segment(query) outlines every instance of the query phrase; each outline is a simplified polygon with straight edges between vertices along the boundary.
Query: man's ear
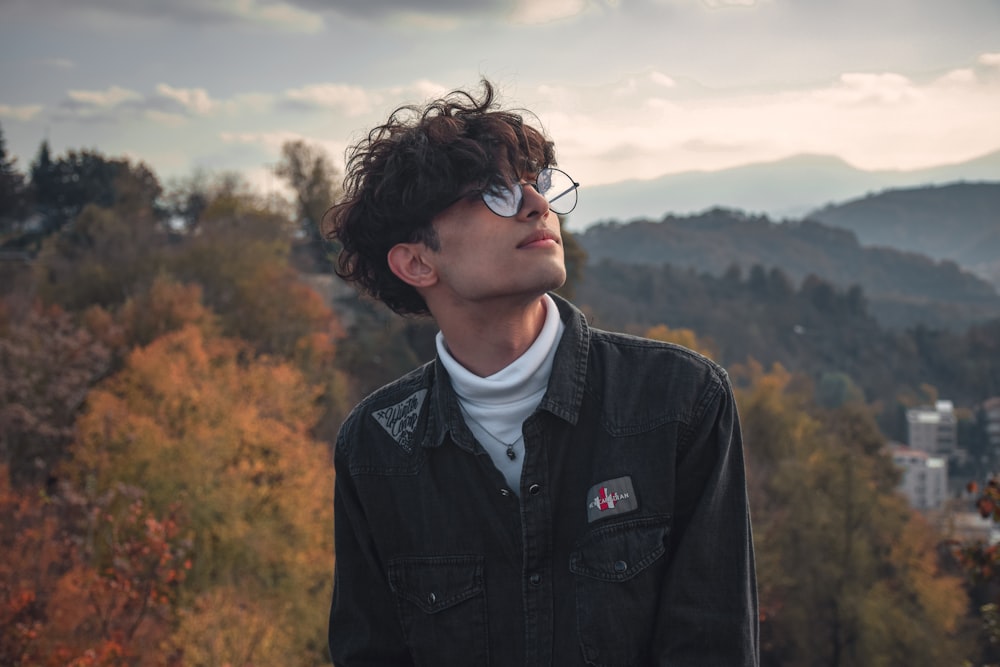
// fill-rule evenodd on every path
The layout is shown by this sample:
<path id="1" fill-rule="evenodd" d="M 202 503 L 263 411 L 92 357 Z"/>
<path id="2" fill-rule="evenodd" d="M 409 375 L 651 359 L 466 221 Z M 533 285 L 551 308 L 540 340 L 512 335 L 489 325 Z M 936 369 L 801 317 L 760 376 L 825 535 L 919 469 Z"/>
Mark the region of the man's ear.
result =
<path id="1" fill-rule="evenodd" d="M 414 287 L 429 287 L 437 282 L 437 273 L 432 264 L 428 263 L 426 256 L 428 249 L 423 243 L 399 243 L 390 249 L 387 256 L 387 260 L 390 270 L 402 281 Z"/>

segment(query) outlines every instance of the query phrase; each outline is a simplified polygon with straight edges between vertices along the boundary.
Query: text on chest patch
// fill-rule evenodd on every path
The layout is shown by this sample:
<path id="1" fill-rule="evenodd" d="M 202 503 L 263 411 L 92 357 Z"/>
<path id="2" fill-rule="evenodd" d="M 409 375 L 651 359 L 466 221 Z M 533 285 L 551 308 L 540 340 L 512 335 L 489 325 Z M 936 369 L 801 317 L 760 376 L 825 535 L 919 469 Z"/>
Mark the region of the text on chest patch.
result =
<path id="1" fill-rule="evenodd" d="M 630 476 L 625 476 L 605 481 L 591 487 L 587 496 L 588 500 L 587 505 L 588 523 L 607 517 L 628 513 L 638 509 L 638 501 Z"/>

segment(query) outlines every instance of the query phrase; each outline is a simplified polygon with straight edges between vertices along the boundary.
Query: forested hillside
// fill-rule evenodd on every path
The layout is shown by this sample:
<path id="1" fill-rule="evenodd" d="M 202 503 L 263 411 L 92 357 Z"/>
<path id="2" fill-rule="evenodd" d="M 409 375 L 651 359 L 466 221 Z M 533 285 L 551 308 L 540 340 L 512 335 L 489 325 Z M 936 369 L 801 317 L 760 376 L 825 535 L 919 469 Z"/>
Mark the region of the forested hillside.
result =
<path id="1" fill-rule="evenodd" d="M 987 397 L 1000 394 L 1000 318 L 977 324 L 960 333 L 921 326 L 906 330 L 887 330 L 872 316 L 864 290 L 856 286 L 844 290 L 813 276 L 797 283 L 781 270 L 754 265 L 747 273 L 733 267 L 720 277 L 666 265 L 654 267 L 605 260 L 589 265 L 577 291 L 577 301 L 589 310 L 599 327 L 625 327 L 638 334 L 659 323 L 677 329 L 689 329 L 712 341 L 715 354 L 724 365 L 743 363 L 752 358 L 767 366 L 778 363 L 813 380 L 825 390 L 848 393 L 859 388 L 867 401 L 881 404 L 879 420 L 888 436 L 905 441 L 904 406 L 920 394 L 922 384 L 934 385 L 940 394 L 953 399 L 960 405 L 971 406 Z M 836 403 L 837 393 L 828 398 Z"/>
<path id="2" fill-rule="evenodd" d="M 900 328 L 922 324 L 935 328 L 959 328 L 1000 316 L 1000 296 L 993 286 L 950 261 L 935 261 L 925 256 L 882 247 L 863 247 L 851 232 L 810 221 L 775 223 L 766 218 L 724 209 L 714 209 L 701 214 L 684 217 L 667 216 L 661 221 L 638 221 L 626 224 L 608 223 L 589 228 L 578 237 L 592 264 L 607 259 L 635 265 L 658 266 L 666 263 L 678 268 L 721 276 L 733 265 L 746 272 L 754 265 L 782 270 L 796 284 L 811 274 L 843 289 L 859 284 L 870 301 L 871 312 L 883 325 Z"/>
<path id="3" fill-rule="evenodd" d="M 978 273 L 1000 287 L 1000 183 L 956 183 L 943 186 L 891 190 L 818 209 L 809 214 L 808 218 L 834 227 L 851 230 L 862 244 L 884 246 L 915 252 L 937 259 L 949 259 Z"/>

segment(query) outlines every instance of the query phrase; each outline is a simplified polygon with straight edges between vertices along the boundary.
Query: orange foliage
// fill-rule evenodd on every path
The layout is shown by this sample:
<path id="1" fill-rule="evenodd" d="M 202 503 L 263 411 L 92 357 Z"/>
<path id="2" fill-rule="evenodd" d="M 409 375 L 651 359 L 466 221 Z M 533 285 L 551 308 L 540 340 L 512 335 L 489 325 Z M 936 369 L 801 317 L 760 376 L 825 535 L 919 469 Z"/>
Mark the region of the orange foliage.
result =
<path id="1" fill-rule="evenodd" d="M 49 498 L 17 492 L 8 485 L 6 473 L 0 476 L 0 510 L 5 518 L 0 537 L 5 557 L 0 560 L 0 626 L 12 630 L 0 636 L 0 664 L 13 665 L 118 667 L 163 664 L 163 660 L 150 658 L 148 649 L 165 641 L 172 623 L 175 595 L 190 566 L 188 548 L 178 536 L 179 529 L 174 516 L 159 520 L 147 510 L 140 491 L 123 486 L 98 498 L 87 498 L 66 487 L 57 497 Z"/>
<path id="2" fill-rule="evenodd" d="M 955 547 L 955 554 L 959 561 L 975 582 L 982 583 L 990 583 L 1000 581 L 1000 544 L 988 544 L 980 541 L 975 543 L 959 545 Z M 989 518 L 995 523 L 1000 523 L 1000 479 L 995 477 L 990 479 L 977 498 L 976 505 L 980 514 L 984 519 Z M 979 485 L 971 481 L 967 486 L 967 491 L 973 494 L 980 493 Z"/>
<path id="3" fill-rule="evenodd" d="M 718 358 L 719 352 L 714 342 L 707 338 L 700 338 L 693 330 L 685 328 L 672 329 L 663 323 L 649 328 L 644 335 L 648 338 L 677 344 L 700 353 L 710 358 Z"/>
<path id="4" fill-rule="evenodd" d="M 149 506 L 165 513 L 176 500 L 185 504 L 186 524 L 197 554 L 183 587 L 187 604 L 219 587 L 235 587 L 260 601 L 259 617 L 280 625 L 291 618 L 289 646 L 320 646 L 323 619 L 312 612 L 327 603 L 333 563 L 332 526 L 332 469 L 327 448 L 308 434 L 316 420 L 318 392 L 293 365 L 253 354 L 249 346 L 237 340 L 206 336 L 197 326 L 189 325 L 130 353 L 122 370 L 90 392 L 86 409 L 78 421 L 73 460 L 62 469 L 72 478 L 101 492 L 123 482 L 146 489 Z M 246 642 L 240 627 L 233 627 L 225 639 L 211 636 L 211 607 L 185 626 L 184 638 L 171 644 L 187 656 L 216 642 Z M 283 665 L 307 664 L 287 656 Z"/>

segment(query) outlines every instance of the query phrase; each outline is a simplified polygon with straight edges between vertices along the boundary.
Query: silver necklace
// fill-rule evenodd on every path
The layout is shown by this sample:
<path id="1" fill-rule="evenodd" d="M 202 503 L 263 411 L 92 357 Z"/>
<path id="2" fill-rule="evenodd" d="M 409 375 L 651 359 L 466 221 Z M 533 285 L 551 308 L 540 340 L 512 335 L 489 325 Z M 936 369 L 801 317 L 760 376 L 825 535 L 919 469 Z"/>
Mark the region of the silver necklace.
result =
<path id="1" fill-rule="evenodd" d="M 497 443 L 506 448 L 506 456 L 512 461 L 516 459 L 517 454 L 514 448 L 517 443 L 523 439 L 523 435 L 519 435 L 515 441 L 509 443 L 502 440 L 493 434 L 490 430 L 485 427 L 468 412 L 463 405 L 462 407 L 463 415 L 475 424 L 485 433 Z"/>

